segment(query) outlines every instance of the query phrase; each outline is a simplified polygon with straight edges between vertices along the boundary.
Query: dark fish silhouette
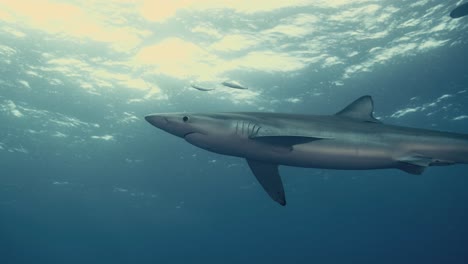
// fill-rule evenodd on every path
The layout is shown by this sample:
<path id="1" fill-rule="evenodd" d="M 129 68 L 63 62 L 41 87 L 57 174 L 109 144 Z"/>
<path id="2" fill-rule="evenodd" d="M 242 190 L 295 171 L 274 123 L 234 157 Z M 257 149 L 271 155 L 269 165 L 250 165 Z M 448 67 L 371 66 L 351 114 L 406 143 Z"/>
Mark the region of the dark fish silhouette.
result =
<path id="1" fill-rule="evenodd" d="M 455 18 L 459 18 L 468 15 L 468 3 L 465 3 L 457 7 L 453 10 L 451 11 L 450 16 L 450 17 Z"/>
<path id="2" fill-rule="evenodd" d="M 225 82 L 220 83 L 224 86 L 236 89 L 248 89 L 248 88 L 235 81 L 223 81 Z"/>
<path id="3" fill-rule="evenodd" d="M 191 84 L 191 87 L 200 91 L 211 91 L 215 89 L 210 88 L 206 88 L 193 84 Z"/>

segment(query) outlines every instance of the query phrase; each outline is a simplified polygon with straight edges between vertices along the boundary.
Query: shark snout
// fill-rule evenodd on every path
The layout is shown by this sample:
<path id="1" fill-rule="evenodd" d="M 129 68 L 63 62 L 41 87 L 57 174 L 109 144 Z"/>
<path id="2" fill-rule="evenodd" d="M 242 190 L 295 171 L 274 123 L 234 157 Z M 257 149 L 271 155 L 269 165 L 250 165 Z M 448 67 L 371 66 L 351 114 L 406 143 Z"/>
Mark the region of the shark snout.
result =
<path id="1" fill-rule="evenodd" d="M 166 117 L 159 115 L 147 115 L 149 116 L 145 116 L 145 120 L 151 124 L 156 127 L 161 128 L 168 124 L 169 123 Z"/>

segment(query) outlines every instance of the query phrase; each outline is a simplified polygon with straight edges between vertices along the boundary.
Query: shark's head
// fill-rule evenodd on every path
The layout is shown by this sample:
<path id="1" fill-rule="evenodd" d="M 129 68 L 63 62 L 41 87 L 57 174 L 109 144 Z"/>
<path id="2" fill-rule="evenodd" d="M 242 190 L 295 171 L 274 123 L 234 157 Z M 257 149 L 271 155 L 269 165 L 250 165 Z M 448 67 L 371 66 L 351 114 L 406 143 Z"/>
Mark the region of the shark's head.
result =
<path id="1" fill-rule="evenodd" d="M 172 113 L 166 114 L 154 114 L 146 116 L 145 119 L 154 126 L 176 136 L 183 138 L 190 143 L 202 148 L 217 152 L 216 151 L 216 147 L 217 143 L 222 142 L 224 138 L 232 134 L 232 125 L 229 119 L 218 116 L 207 114 Z"/>
<path id="2" fill-rule="evenodd" d="M 158 128 L 176 136 L 184 138 L 188 134 L 198 131 L 191 125 L 191 119 L 188 115 L 176 113 L 172 113 L 170 114 L 154 114 L 146 116 L 145 118 L 149 123 Z"/>

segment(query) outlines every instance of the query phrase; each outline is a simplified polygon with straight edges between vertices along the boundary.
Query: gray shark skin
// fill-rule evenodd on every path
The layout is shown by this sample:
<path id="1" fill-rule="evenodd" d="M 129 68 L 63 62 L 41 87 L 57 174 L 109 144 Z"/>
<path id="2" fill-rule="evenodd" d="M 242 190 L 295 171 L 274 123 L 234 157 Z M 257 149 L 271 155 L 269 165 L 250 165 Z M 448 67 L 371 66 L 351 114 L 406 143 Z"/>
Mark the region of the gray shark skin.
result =
<path id="1" fill-rule="evenodd" d="M 286 204 L 283 186 L 278 170 L 278 165 L 345 170 L 362 170 L 396 168 L 412 174 L 421 174 L 428 166 L 441 166 L 459 163 L 468 163 L 468 135 L 405 127 L 384 124 L 373 117 L 373 102 L 371 96 L 363 96 L 355 101 L 339 112 L 331 116 L 270 113 L 222 113 L 200 114 L 180 113 L 154 114 L 144 117 L 149 123 L 171 134 L 183 138 L 188 142 L 203 149 L 221 154 L 245 158 L 254 175 L 271 198 L 282 205 Z"/>

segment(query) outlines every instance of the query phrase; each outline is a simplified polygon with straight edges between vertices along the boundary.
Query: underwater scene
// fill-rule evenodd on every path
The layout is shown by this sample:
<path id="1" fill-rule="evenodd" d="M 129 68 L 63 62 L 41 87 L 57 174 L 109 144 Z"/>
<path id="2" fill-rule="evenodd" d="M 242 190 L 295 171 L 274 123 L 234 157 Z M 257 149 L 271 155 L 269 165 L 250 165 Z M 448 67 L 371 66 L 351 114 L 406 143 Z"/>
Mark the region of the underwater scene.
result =
<path id="1" fill-rule="evenodd" d="M 460 0 L 259 0 L 255 1 L 183 0 L 116 0 L 112 1 L 6 0 L 0 2 L 0 264 L 35 263 L 339 263 L 468 263 L 468 163 L 468 118 L 468 3 Z"/>

